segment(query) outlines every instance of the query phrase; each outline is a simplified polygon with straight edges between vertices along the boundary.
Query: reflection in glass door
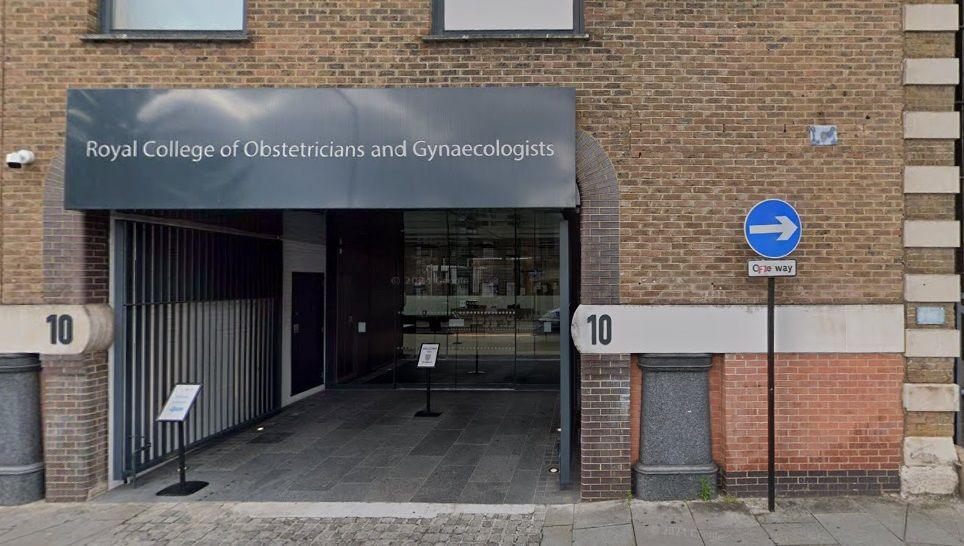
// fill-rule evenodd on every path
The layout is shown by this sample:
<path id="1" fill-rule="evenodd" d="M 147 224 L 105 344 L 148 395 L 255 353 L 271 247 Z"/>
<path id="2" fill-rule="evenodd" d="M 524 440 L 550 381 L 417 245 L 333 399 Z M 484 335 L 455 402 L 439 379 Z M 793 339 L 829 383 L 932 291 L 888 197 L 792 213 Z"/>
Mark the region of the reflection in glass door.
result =
<path id="1" fill-rule="evenodd" d="M 480 387 L 549 386 L 559 384 L 559 213 L 543 211 L 469 210 L 465 211 L 413 211 L 404 213 L 404 257 L 403 304 L 401 313 L 402 345 L 399 349 L 394 378 L 397 385 L 420 384 L 425 378 L 415 366 L 421 343 L 440 343 L 440 353 L 432 383 L 452 387 Z"/>

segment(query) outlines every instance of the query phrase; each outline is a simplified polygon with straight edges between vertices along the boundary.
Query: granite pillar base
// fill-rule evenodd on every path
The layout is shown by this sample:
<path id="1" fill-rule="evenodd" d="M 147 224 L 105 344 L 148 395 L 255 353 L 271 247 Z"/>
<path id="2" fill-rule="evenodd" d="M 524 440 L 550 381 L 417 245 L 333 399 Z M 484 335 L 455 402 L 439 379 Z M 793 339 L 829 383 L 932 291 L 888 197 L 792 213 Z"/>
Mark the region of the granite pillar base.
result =
<path id="1" fill-rule="evenodd" d="M 39 360 L 37 355 L 13 354 L 0 355 L 0 506 L 18 505 L 40 500 L 44 495 L 44 468 L 41 443 Z"/>
<path id="2" fill-rule="evenodd" d="M 686 500 L 699 498 L 704 495 L 716 496 L 718 468 L 712 460 L 711 448 L 708 382 L 707 374 L 711 365 L 711 355 L 641 355 L 638 362 L 643 372 L 641 429 L 639 462 L 634 466 L 636 497 L 646 500 Z"/>

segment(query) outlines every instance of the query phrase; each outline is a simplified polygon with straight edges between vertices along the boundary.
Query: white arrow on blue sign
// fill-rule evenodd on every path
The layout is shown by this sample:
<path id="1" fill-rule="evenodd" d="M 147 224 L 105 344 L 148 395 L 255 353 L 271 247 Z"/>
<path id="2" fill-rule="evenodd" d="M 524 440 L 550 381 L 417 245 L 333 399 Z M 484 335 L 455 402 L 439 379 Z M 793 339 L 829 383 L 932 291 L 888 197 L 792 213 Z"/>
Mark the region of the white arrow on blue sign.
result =
<path id="1" fill-rule="evenodd" d="M 747 243 L 754 252 L 766 258 L 777 259 L 785 257 L 795 251 L 802 237 L 802 222 L 796 210 L 787 202 L 777 199 L 767 199 L 754 206 L 747 215 L 744 224 L 744 232 Z"/>

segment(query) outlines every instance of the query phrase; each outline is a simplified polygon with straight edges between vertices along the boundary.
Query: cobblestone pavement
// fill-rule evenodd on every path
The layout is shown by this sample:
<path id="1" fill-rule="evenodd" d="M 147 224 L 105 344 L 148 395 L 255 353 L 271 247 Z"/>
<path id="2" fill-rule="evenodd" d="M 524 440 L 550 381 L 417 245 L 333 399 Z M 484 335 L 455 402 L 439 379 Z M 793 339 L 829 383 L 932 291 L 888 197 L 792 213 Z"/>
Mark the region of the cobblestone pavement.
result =
<path id="1" fill-rule="evenodd" d="M 546 507 L 531 505 L 449 505 L 326 503 L 238 503 L 193 502 L 189 503 L 114 504 L 100 503 L 72 504 L 36 504 L 13 508 L 0 508 L 0 545 L 34 545 L 201 544 L 527 544 L 539 545 Z"/>
<path id="2" fill-rule="evenodd" d="M 909 544 L 964 545 L 964 505 L 954 499 L 908 502 L 892 497 L 840 497 L 819 499 L 780 501 L 776 513 L 768 514 L 761 499 L 661 503 L 618 501 L 569 505 L 477 505 L 393 503 L 294 503 L 236 502 L 34 504 L 21 507 L 0 508 L 0 545 L 136 544 L 478 544 L 683 545 L 731 545 L 870 544 L 877 546 Z"/>

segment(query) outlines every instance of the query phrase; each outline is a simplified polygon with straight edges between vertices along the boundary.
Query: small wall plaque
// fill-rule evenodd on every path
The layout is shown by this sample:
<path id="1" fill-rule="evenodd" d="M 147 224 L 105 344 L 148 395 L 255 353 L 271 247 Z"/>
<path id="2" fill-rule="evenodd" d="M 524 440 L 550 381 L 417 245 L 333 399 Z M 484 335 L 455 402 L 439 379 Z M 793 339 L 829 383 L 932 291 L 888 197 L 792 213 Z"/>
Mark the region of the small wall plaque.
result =
<path id="1" fill-rule="evenodd" d="M 812 146 L 833 146 L 837 145 L 838 139 L 837 125 L 810 125 L 810 140 Z"/>
<path id="2" fill-rule="evenodd" d="M 946 320 L 944 307 L 918 307 L 916 311 L 916 320 L 918 325 L 944 325 Z"/>

